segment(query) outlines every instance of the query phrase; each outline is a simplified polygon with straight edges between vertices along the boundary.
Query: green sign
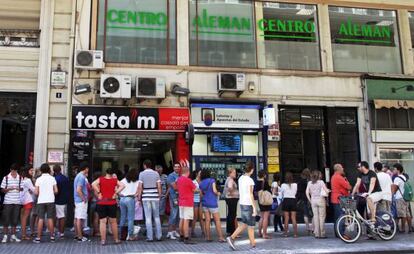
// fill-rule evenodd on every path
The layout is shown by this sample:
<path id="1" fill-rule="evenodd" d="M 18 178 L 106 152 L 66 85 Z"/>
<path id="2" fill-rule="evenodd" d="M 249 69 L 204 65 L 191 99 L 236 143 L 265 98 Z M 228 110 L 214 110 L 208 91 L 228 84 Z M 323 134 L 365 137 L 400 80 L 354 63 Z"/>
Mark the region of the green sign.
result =
<path id="1" fill-rule="evenodd" d="M 348 19 L 348 21 L 340 24 L 339 32 L 337 33 L 343 38 L 338 38 L 335 40 L 342 42 L 355 42 L 374 43 L 393 44 L 392 29 L 390 26 L 384 26 L 364 24 L 359 24 L 353 23 L 351 19 Z"/>
<path id="2" fill-rule="evenodd" d="M 314 35 L 316 31 L 315 24 L 313 21 L 291 20 L 273 19 L 262 19 L 258 21 L 258 28 L 264 33 L 260 35 L 266 38 L 270 38 L 293 39 L 305 39 L 313 40 L 317 38 Z M 271 33 L 278 33 L 276 34 L 269 34 Z M 297 35 L 301 33 L 303 35 Z"/>
<path id="3" fill-rule="evenodd" d="M 207 9 L 203 9 L 201 15 L 196 15 L 193 20 L 192 25 L 198 29 L 198 33 L 202 34 L 205 33 L 211 34 L 232 35 L 246 35 L 251 36 L 251 19 L 247 17 L 225 16 L 220 16 L 210 15 Z M 229 30 L 225 32 L 220 32 L 220 30 Z"/>
<path id="4" fill-rule="evenodd" d="M 107 12 L 107 28 L 119 29 L 142 30 L 157 30 L 166 31 L 167 29 L 168 17 L 166 13 L 160 12 L 157 13 L 153 12 L 142 12 L 125 10 L 109 9 Z"/>

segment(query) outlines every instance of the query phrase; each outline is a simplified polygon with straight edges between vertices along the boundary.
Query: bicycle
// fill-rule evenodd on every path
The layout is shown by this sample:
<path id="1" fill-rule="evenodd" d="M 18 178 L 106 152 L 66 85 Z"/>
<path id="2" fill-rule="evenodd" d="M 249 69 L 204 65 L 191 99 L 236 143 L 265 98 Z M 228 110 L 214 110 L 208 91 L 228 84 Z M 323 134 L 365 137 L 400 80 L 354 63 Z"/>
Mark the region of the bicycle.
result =
<path id="1" fill-rule="evenodd" d="M 377 236 L 381 239 L 387 241 L 391 240 L 395 237 L 396 233 L 397 227 L 396 223 L 393 217 L 390 213 L 382 211 L 377 212 L 376 217 L 376 222 L 374 223 L 369 220 L 364 219 L 358 211 L 357 208 L 357 201 L 352 197 L 340 197 L 340 207 L 344 210 L 345 214 L 340 217 L 337 221 L 335 226 L 335 230 L 340 239 L 346 243 L 353 243 L 357 241 L 360 237 L 362 233 L 362 224 L 367 228 L 368 232 L 371 236 Z"/>

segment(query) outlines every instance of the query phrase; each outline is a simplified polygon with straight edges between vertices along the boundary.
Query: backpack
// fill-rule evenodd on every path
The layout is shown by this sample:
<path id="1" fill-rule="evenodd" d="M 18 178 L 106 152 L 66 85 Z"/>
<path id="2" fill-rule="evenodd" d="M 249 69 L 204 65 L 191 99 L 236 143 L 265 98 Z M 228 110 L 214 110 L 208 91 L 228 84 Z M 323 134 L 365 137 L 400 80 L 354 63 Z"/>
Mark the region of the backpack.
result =
<path id="1" fill-rule="evenodd" d="M 273 204 L 273 197 L 271 193 L 269 191 L 261 189 L 258 193 L 258 200 L 260 205 L 268 206 Z M 263 186 L 264 188 L 264 184 L 263 182 Z"/>
<path id="2" fill-rule="evenodd" d="M 399 187 L 400 194 L 401 193 L 404 200 L 407 201 L 411 201 L 413 199 L 414 195 L 413 190 L 411 184 L 407 181 L 409 180 L 404 180 L 402 177 L 398 176 L 400 179 L 404 181 L 404 193 L 401 192 L 401 191 Z"/>

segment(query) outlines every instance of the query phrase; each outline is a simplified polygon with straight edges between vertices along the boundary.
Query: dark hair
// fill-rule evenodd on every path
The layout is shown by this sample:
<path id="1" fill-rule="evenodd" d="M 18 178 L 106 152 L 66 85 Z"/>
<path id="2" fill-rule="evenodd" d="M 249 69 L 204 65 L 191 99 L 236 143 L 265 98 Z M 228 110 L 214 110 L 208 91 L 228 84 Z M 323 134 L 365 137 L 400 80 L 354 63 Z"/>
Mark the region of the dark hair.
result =
<path id="1" fill-rule="evenodd" d="M 147 168 L 152 168 L 152 164 L 151 160 L 147 159 L 145 161 L 144 159 L 143 165 Z"/>
<path id="2" fill-rule="evenodd" d="M 273 181 L 276 182 L 280 181 L 280 174 L 279 173 L 275 173 L 274 175 L 273 173 Z"/>
<path id="3" fill-rule="evenodd" d="M 84 161 L 85 162 L 81 162 L 79 167 L 79 171 L 83 171 L 87 168 L 89 168 L 89 166 L 88 162 Z"/>
<path id="4" fill-rule="evenodd" d="M 250 161 L 246 162 L 246 163 L 244 171 L 246 173 L 250 173 L 253 169 L 254 171 L 254 165 L 252 161 Z"/>
<path id="5" fill-rule="evenodd" d="M 383 168 L 383 164 L 379 162 L 375 162 L 374 164 L 374 168 L 378 171 L 381 171 Z"/>
<path id="6" fill-rule="evenodd" d="M 309 181 L 311 177 L 311 173 L 310 169 L 306 168 L 301 172 L 301 178 L 305 179 Z"/>
<path id="7" fill-rule="evenodd" d="M 61 169 L 60 165 L 57 165 L 57 164 L 53 166 L 53 172 L 56 174 L 60 174 L 61 173 Z"/>
<path id="8" fill-rule="evenodd" d="M 192 171 L 191 174 L 191 179 L 194 180 L 196 179 L 198 174 L 198 173 L 201 171 L 197 169 L 197 170 Z"/>
<path id="9" fill-rule="evenodd" d="M 205 169 L 201 170 L 201 180 L 202 180 L 206 179 L 211 178 L 211 173 L 209 169 Z"/>
<path id="10" fill-rule="evenodd" d="M 14 163 L 10 166 L 10 170 L 18 171 L 20 167 L 18 163 Z"/>
<path id="11" fill-rule="evenodd" d="M 111 168 L 107 168 L 109 169 L 106 169 L 106 174 L 113 175 L 114 173 L 116 171 Z"/>
<path id="12" fill-rule="evenodd" d="M 369 163 L 366 161 L 361 161 L 360 163 L 361 167 L 365 167 L 365 168 L 369 169 Z"/>
<path id="13" fill-rule="evenodd" d="M 136 182 L 138 179 L 138 170 L 134 168 L 135 169 L 130 169 L 126 175 L 125 178 L 129 184 L 131 182 Z"/>
<path id="14" fill-rule="evenodd" d="M 96 172 L 93 174 L 93 181 L 94 181 L 100 177 L 102 176 L 102 172 L 100 171 Z"/>
<path id="15" fill-rule="evenodd" d="M 25 166 L 21 168 L 19 173 L 21 177 L 26 178 L 30 178 L 31 176 L 29 174 L 29 170 L 33 168 L 33 165 L 29 164 L 25 165 Z"/>
<path id="16" fill-rule="evenodd" d="M 315 184 L 319 179 L 320 175 L 320 171 L 316 170 L 313 170 L 310 174 L 310 178 L 313 184 Z"/>
<path id="17" fill-rule="evenodd" d="M 398 163 L 396 163 L 392 166 L 400 172 L 398 173 L 403 173 L 404 172 L 404 168 L 403 168 L 402 164 Z"/>
<path id="18" fill-rule="evenodd" d="M 265 178 L 266 179 L 267 178 L 267 174 L 265 170 L 260 170 L 258 173 L 258 177 L 261 178 Z"/>
<path id="19" fill-rule="evenodd" d="M 285 176 L 285 182 L 290 185 L 290 184 L 294 183 L 294 181 L 293 174 L 291 172 L 287 172 Z"/>
<path id="20" fill-rule="evenodd" d="M 51 171 L 49 164 L 45 163 L 43 163 L 40 168 L 40 170 L 42 174 L 46 173 L 50 173 Z"/>

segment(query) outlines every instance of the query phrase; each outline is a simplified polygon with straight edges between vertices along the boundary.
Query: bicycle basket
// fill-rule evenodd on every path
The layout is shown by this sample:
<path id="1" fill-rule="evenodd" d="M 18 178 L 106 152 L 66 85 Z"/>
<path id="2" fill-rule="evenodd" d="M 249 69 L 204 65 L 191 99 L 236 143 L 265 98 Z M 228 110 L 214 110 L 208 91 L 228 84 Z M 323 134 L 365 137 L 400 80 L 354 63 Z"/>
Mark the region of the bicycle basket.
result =
<path id="1" fill-rule="evenodd" d="M 339 200 L 340 200 L 340 204 L 341 208 L 348 210 L 350 210 L 355 211 L 357 208 L 357 200 L 355 200 L 351 198 L 347 197 L 340 197 Z"/>

